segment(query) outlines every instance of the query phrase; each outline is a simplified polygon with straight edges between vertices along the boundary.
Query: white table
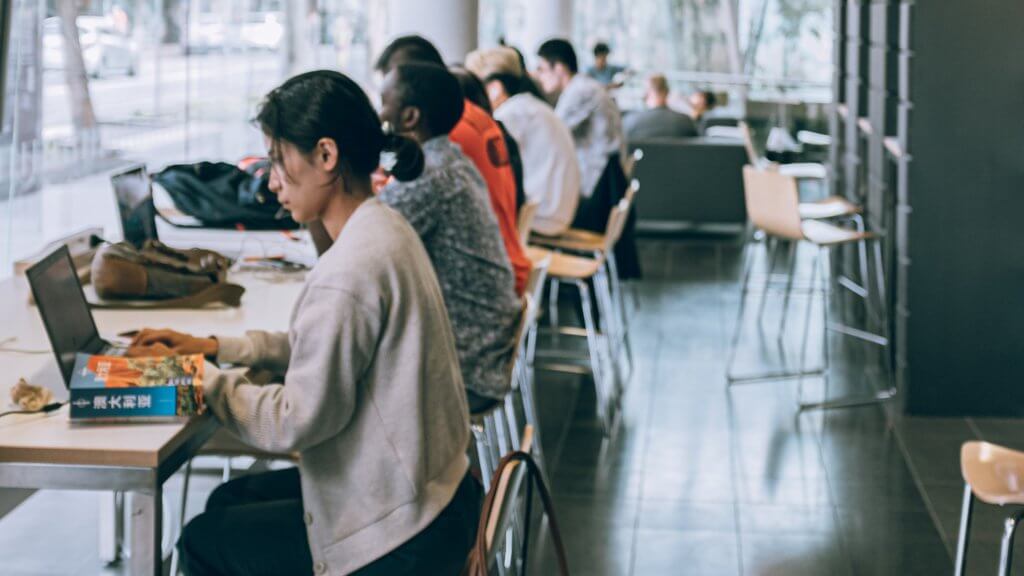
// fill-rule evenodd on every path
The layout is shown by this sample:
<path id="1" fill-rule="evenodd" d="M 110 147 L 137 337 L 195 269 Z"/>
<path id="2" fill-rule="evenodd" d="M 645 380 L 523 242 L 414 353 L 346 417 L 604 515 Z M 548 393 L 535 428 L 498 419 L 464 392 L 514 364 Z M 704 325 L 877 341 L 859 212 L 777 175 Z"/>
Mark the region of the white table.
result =
<path id="1" fill-rule="evenodd" d="M 163 574 L 161 544 L 163 483 L 214 434 L 219 425 L 208 414 L 184 422 L 161 424 L 71 424 L 66 407 L 47 415 L 19 415 L 0 418 L 0 488 L 70 489 L 131 492 L 132 496 L 131 574 Z M 94 315 L 101 334 L 109 338 L 121 332 L 142 327 L 166 327 L 197 334 L 240 334 L 249 329 L 286 330 L 292 306 L 301 288 L 304 275 L 246 272 L 233 275 L 231 280 L 247 287 L 240 308 L 212 310 L 95 310 Z M 0 340 L 16 335 L 18 340 L 4 345 L 12 348 L 49 350 L 49 344 L 38 311 L 29 305 L 29 289 L 23 276 L 0 281 Z M 67 393 L 53 354 L 23 355 L 0 351 L 0 408 L 9 402 L 9 389 L 22 376 L 32 383 L 50 388 L 58 400 L 67 400 Z"/>

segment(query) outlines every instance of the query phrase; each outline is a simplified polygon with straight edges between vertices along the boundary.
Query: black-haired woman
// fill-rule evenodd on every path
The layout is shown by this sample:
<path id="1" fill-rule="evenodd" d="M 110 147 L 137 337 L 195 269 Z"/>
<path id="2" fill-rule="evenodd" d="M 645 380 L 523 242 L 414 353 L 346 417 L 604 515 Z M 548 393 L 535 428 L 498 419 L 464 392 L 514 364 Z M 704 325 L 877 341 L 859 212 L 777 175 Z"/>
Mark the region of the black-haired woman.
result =
<path id="1" fill-rule="evenodd" d="M 164 330 L 140 333 L 136 343 L 162 351 L 201 352 L 222 362 L 270 369 L 284 374 L 284 385 L 256 386 L 237 373 L 209 368 L 206 385 L 207 401 L 220 422 L 254 447 L 276 453 L 299 452 L 299 468 L 247 476 L 224 484 L 211 495 L 205 512 L 187 524 L 179 544 L 183 568 L 188 575 L 225 574 L 458 574 L 474 538 L 480 506 L 480 487 L 467 473 L 468 420 L 463 384 L 443 299 L 432 265 L 417 235 L 402 216 L 372 197 L 371 175 L 388 140 L 366 95 L 347 76 L 320 70 L 292 78 L 266 96 L 257 118 L 268 144 L 274 168 L 272 187 L 298 222 L 320 219 L 334 242 L 309 275 L 294 310 L 289 334 L 251 332 L 244 338 L 198 338 Z M 393 172 L 399 179 L 414 179 L 422 168 L 422 157 L 408 141 Z"/>

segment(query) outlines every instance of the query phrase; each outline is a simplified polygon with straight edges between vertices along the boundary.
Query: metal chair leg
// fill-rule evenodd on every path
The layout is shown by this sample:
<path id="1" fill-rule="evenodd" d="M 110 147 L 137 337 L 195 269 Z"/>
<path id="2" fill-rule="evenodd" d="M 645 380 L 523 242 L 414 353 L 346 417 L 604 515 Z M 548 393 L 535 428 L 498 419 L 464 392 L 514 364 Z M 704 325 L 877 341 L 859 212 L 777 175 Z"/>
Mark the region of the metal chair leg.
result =
<path id="1" fill-rule="evenodd" d="M 511 392 L 505 396 L 504 405 L 504 415 L 507 426 L 507 430 L 509 437 L 511 450 L 515 451 L 519 450 L 520 445 L 519 438 L 519 432 L 518 419 L 516 415 L 513 399 L 514 392 Z"/>
<path id="2" fill-rule="evenodd" d="M 479 422 L 471 424 L 471 431 L 473 435 L 476 449 L 483 487 L 485 492 L 489 490 L 490 486 L 491 477 L 497 464 L 491 463 L 490 449 L 484 428 L 486 422 Z"/>
<path id="3" fill-rule="evenodd" d="M 751 291 L 749 286 L 754 266 L 754 256 L 751 252 L 746 261 L 741 289 L 740 302 L 730 346 L 726 375 L 728 385 L 739 383 L 744 383 L 777 380 L 786 380 L 824 374 L 824 368 L 805 368 L 803 361 L 797 369 L 786 367 L 780 370 L 756 374 L 742 375 L 737 375 L 733 372 L 740 338 L 747 301 L 747 295 Z M 813 295 L 815 291 L 815 283 L 812 278 L 810 289 L 808 291 L 811 296 L 809 303 L 813 301 Z M 762 298 L 762 305 L 772 282 L 770 277 L 764 287 L 765 294 Z"/>
<path id="4" fill-rule="evenodd" d="M 604 338 L 608 345 L 610 365 L 609 369 L 614 387 L 613 398 L 618 399 L 621 395 L 623 388 L 623 380 L 628 377 L 629 371 L 626 372 L 627 376 L 623 377 L 619 368 L 619 361 L 622 356 L 621 343 L 621 327 L 615 317 L 609 285 L 605 274 L 602 269 L 594 277 L 594 287 L 595 295 L 604 330 Z"/>
<path id="5" fill-rule="evenodd" d="M 876 289 L 879 302 L 879 313 L 882 319 L 882 335 L 840 325 L 830 324 L 826 318 L 826 331 L 831 330 L 869 342 L 873 343 L 882 347 L 883 363 L 888 386 L 880 391 L 876 389 L 870 396 L 848 398 L 833 400 L 826 399 L 820 402 L 799 405 L 801 411 L 820 409 L 824 410 L 850 408 L 876 404 L 888 401 L 895 397 L 898 392 L 895 386 L 889 345 L 890 339 L 888 335 L 888 311 L 886 303 L 885 284 L 880 239 L 875 239 Z M 871 298 L 870 293 L 866 301 L 870 304 Z"/>
<path id="6" fill-rule="evenodd" d="M 974 501 L 972 489 L 970 485 L 965 483 L 957 545 L 957 552 L 954 576 L 965 576 L 966 569 L 967 553 L 970 531 L 970 524 Z"/>
<path id="7" fill-rule="evenodd" d="M 557 329 L 560 325 L 559 321 L 558 308 L 560 281 L 556 278 L 549 278 L 549 285 L 548 316 L 549 324 L 553 332 L 552 338 L 557 338 Z"/>
<path id="8" fill-rule="evenodd" d="M 769 237 L 767 241 L 766 247 L 768 251 L 767 271 L 766 276 L 767 280 L 770 285 L 774 271 L 778 245 L 779 241 L 773 237 Z M 762 320 L 769 292 L 770 291 L 766 288 L 762 296 L 757 315 L 759 324 Z"/>
<path id="9" fill-rule="evenodd" d="M 754 257 L 751 250 L 744 250 L 743 260 L 744 260 L 742 281 L 741 282 L 740 299 L 736 322 L 730 344 L 729 355 L 727 366 L 727 379 L 730 385 L 734 380 L 732 370 L 740 338 L 750 278 L 752 272 Z"/>
<path id="10" fill-rule="evenodd" d="M 1004 532 L 1002 537 L 1000 557 L 999 572 L 999 576 L 1009 576 L 1011 568 L 1013 548 L 1013 542 L 1017 526 L 1024 515 L 1024 511 L 1019 511 L 1004 521 Z"/>
<path id="11" fill-rule="evenodd" d="M 492 448 L 497 447 L 497 453 L 491 452 L 495 458 L 494 462 L 499 462 L 504 455 L 510 452 L 511 448 L 507 436 L 507 428 L 505 424 L 503 408 L 499 406 L 490 413 L 485 420 L 489 438 L 493 440 Z"/>
<path id="12" fill-rule="evenodd" d="M 577 280 L 576 285 L 579 292 L 590 358 L 592 376 L 594 381 L 597 403 L 597 415 L 606 434 L 610 434 L 610 419 L 608 413 L 608 391 L 603 364 L 603 355 L 601 349 L 601 337 L 598 332 L 593 318 L 591 297 L 589 287 L 585 281 Z"/>
<path id="13" fill-rule="evenodd" d="M 820 248 L 817 253 L 813 256 L 811 265 L 812 273 L 810 282 L 811 294 L 809 295 L 805 314 L 805 319 L 798 365 L 799 376 L 797 378 L 797 398 L 798 406 L 802 406 L 803 383 L 804 369 L 806 365 L 807 347 L 808 346 L 811 318 L 813 311 L 814 296 L 813 292 L 817 285 L 817 281 L 819 273 L 819 261 L 821 254 Z M 827 350 L 828 343 L 827 332 L 825 329 L 824 344 Z M 827 295 L 822 298 L 827 309 Z"/>
<path id="14" fill-rule="evenodd" d="M 623 283 L 619 277 L 616 259 L 613 251 L 609 251 L 607 257 L 606 264 L 608 269 L 611 285 L 611 290 L 618 312 L 622 343 L 625 349 L 629 369 L 631 374 L 633 367 L 633 354 L 629 334 L 629 312 L 626 306 Z"/>
<path id="15" fill-rule="evenodd" d="M 798 242 L 790 242 L 789 252 L 788 253 L 789 261 L 788 276 L 784 293 L 783 306 L 779 324 L 778 339 L 780 340 L 784 339 L 786 321 L 790 298 L 796 270 L 798 250 Z"/>

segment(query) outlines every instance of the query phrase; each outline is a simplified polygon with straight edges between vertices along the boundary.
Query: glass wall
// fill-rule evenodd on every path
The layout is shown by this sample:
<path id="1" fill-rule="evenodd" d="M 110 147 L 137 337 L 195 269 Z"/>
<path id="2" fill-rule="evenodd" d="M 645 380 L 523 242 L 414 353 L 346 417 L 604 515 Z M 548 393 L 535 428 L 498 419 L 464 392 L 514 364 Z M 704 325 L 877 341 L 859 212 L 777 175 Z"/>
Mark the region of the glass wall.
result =
<path id="1" fill-rule="evenodd" d="M 371 81 L 371 56 L 384 44 L 383 8 L 367 0 L 10 0 L 12 25 L 5 64 L 4 113 L 0 139 L 0 278 L 10 273 L 12 261 L 38 249 L 45 242 L 94 225 L 115 236 L 118 232 L 106 177 L 110 170 L 129 163 L 145 162 L 152 171 L 169 164 L 203 160 L 236 161 L 247 155 L 263 153 L 263 140 L 250 121 L 261 97 L 285 78 L 300 71 L 319 67 L 341 69 L 362 83 Z"/>
<path id="2" fill-rule="evenodd" d="M 620 95 L 620 100 L 640 96 L 632 93 L 642 89 L 640 80 L 652 71 L 666 74 L 678 90 L 709 86 L 723 89 L 745 87 L 744 97 L 763 98 L 797 97 L 813 102 L 828 102 L 831 98 L 832 48 L 832 0 L 574 0 L 574 43 L 579 51 L 582 67 L 591 64 L 590 48 L 600 40 L 612 46 L 611 62 L 626 65 L 636 72 L 634 79 Z M 481 0 L 481 44 L 492 45 L 502 39 L 514 45 L 523 44 L 523 0 Z"/>
<path id="3" fill-rule="evenodd" d="M 387 2 L 367 0 L 9 0 L 11 32 L 1 66 L 5 72 L 3 117 L 0 126 L 0 278 L 10 273 L 11 263 L 49 241 L 90 226 L 101 226 L 109 236 L 119 233 L 106 175 L 127 163 L 144 162 L 153 172 L 168 164 L 209 160 L 233 162 L 249 154 L 263 154 L 262 138 L 249 122 L 262 95 L 293 73 L 317 67 L 341 69 L 371 88 L 373 58 L 387 40 Z M 589 48 L 600 39 L 613 47 L 612 62 L 628 64 L 637 74 L 617 95 L 623 107 L 638 106 L 647 72 L 666 72 L 677 95 L 699 87 L 740 93 L 740 99 L 829 101 L 832 41 L 831 0 L 574 0 L 575 36 L 583 65 L 590 65 Z M 493 45 L 501 39 L 521 46 L 525 21 L 524 0 L 480 0 L 480 44 Z"/>

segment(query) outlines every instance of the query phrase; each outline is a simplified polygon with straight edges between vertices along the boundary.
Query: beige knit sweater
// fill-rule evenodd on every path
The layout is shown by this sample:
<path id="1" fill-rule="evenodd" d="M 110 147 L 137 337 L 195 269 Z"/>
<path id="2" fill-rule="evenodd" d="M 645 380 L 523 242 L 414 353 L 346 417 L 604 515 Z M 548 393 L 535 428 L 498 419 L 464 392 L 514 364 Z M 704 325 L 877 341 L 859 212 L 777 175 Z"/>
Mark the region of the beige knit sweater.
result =
<path id="1" fill-rule="evenodd" d="M 445 306 L 431 263 L 417 235 L 398 213 L 371 198 L 357 209 L 330 250 L 321 257 L 294 307 L 289 334 L 251 332 L 244 338 L 221 338 L 218 361 L 284 372 L 284 385 L 255 386 L 235 371 L 210 370 L 206 390 L 208 403 L 219 420 L 252 446 L 274 452 L 301 452 L 300 470 L 304 508 L 315 574 L 347 574 L 381 557 L 426 528 L 450 502 L 469 465 L 465 454 L 469 430 L 464 389 Z"/>

